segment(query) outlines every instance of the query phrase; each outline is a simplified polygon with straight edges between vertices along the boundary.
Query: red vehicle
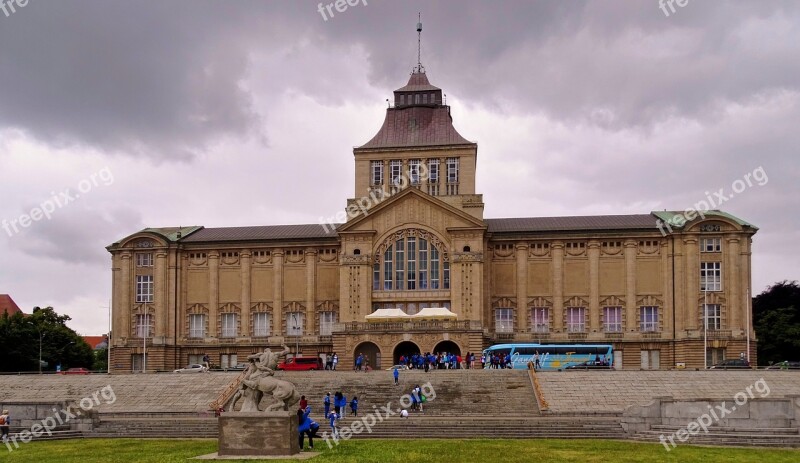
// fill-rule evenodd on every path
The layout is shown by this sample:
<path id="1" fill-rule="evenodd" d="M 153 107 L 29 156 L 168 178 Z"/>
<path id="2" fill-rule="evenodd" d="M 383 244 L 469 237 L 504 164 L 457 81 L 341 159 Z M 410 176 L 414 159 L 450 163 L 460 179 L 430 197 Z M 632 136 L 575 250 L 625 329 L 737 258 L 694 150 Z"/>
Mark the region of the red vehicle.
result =
<path id="1" fill-rule="evenodd" d="M 65 375 L 71 375 L 75 374 L 80 375 L 88 375 L 91 373 L 88 369 L 84 368 L 70 368 L 68 369 L 60 372 L 60 374 Z"/>
<path id="2" fill-rule="evenodd" d="M 292 371 L 322 370 L 323 366 L 321 358 L 317 357 L 295 357 L 279 363 L 277 367 L 279 370 Z"/>

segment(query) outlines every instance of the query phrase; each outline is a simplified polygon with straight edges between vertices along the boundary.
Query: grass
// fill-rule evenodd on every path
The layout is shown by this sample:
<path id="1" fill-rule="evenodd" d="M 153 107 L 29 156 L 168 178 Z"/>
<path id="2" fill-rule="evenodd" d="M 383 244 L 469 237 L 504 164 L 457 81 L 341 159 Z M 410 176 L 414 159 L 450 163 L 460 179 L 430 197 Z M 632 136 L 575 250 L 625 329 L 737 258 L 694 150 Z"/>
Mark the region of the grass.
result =
<path id="1" fill-rule="evenodd" d="M 526 463 L 535 461 L 550 462 L 639 462 L 656 463 L 660 462 L 701 463 L 725 462 L 744 463 L 752 462 L 795 463 L 800 460 L 800 450 L 731 448 L 680 446 L 668 453 L 661 444 L 600 440 L 486 440 L 432 440 L 370 440 L 348 441 L 330 450 L 322 440 L 317 445 L 317 450 L 323 449 L 321 455 L 309 461 L 316 463 L 347 463 L 364 462 L 397 463 L 434 462 L 440 463 L 483 462 Z M 35 442 L 22 445 L 12 452 L 3 451 L 2 460 L 11 463 L 96 463 L 148 462 L 157 463 L 184 462 L 189 458 L 215 452 L 218 446 L 215 439 L 80 439 L 63 441 Z"/>

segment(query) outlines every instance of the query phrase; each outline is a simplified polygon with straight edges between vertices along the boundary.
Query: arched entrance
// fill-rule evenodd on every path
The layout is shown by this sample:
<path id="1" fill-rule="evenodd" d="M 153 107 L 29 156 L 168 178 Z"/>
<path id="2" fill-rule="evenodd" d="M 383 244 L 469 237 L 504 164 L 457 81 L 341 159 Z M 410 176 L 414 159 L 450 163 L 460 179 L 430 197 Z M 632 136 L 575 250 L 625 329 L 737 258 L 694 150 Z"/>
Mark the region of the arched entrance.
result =
<path id="1" fill-rule="evenodd" d="M 457 355 L 461 355 L 461 351 L 459 347 L 456 343 L 452 341 L 446 340 L 447 341 L 442 341 L 437 344 L 434 349 L 433 353 L 451 353 Z"/>
<path id="2" fill-rule="evenodd" d="M 394 364 L 398 364 L 401 355 L 407 357 L 416 354 L 422 353 L 420 348 L 414 342 L 408 341 L 403 341 L 396 346 L 394 350 L 393 357 Z"/>
<path id="3" fill-rule="evenodd" d="M 380 368 L 381 355 L 380 348 L 375 344 L 371 342 L 364 342 L 355 347 L 353 354 L 353 365 L 355 365 L 355 359 L 362 353 L 368 360 L 368 364 L 372 369 Z"/>

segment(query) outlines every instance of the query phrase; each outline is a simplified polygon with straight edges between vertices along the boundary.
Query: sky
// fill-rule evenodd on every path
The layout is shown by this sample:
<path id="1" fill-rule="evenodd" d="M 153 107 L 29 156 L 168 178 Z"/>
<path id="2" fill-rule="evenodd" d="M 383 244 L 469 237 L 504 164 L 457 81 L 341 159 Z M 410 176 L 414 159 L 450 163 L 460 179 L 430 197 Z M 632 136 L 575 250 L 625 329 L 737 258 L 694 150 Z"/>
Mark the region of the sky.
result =
<path id="1" fill-rule="evenodd" d="M 0 293 L 9 293 L 26 313 L 36 306 L 51 306 L 73 318 L 69 325 L 83 335 L 107 332 L 111 279 L 108 245 L 145 227 L 202 225 L 207 227 L 312 223 L 337 214 L 354 194 L 353 147 L 366 143 L 379 129 L 392 91 L 404 85 L 417 61 L 417 13 L 423 21 L 421 59 L 431 83 L 444 89 L 458 132 L 479 144 L 477 190 L 484 195 L 486 218 L 647 213 L 654 210 L 684 210 L 711 196 L 717 207 L 760 227 L 753 244 L 753 287 L 756 295 L 777 281 L 800 280 L 800 160 L 800 3 L 792 0 L 689 2 L 684 6 L 656 0 L 600 1 L 351 0 L 342 11 L 308 0 L 134 2 L 127 0 L 2 1 L 0 8 Z"/>

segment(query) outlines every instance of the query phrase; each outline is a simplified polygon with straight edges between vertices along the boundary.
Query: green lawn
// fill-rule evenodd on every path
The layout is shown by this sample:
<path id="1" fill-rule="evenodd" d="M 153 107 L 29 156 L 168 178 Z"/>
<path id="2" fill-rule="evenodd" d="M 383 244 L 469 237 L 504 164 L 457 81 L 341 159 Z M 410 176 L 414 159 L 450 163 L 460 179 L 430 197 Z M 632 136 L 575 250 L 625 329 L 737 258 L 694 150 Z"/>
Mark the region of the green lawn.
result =
<path id="1" fill-rule="evenodd" d="M 795 463 L 800 460 L 800 450 L 777 450 L 680 446 L 668 453 L 661 444 L 645 444 L 630 442 L 594 440 L 425 440 L 409 441 L 387 440 L 361 440 L 345 442 L 339 446 L 329 450 L 322 440 L 317 445 L 317 450 L 323 449 L 322 454 L 310 461 L 321 463 L 367 462 L 396 463 L 434 462 L 438 463 L 479 462 L 527 463 L 532 462 L 676 462 L 685 463 L 746 462 Z M 98 439 L 25 443 L 12 452 L 1 450 L 4 454 L 0 459 L 13 463 L 85 463 L 150 462 L 157 463 L 182 462 L 191 457 L 216 452 L 216 439 L 183 440 Z"/>

